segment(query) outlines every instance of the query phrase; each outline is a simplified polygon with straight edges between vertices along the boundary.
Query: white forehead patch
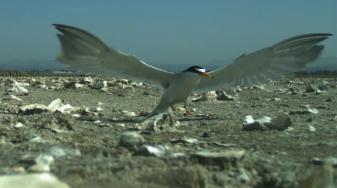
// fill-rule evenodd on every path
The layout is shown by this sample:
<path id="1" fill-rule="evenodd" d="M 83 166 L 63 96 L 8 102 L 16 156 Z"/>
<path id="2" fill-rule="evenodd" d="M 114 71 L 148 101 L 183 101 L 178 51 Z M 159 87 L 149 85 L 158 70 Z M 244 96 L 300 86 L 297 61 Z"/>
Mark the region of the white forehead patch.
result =
<path id="1" fill-rule="evenodd" d="M 199 68 L 195 69 L 200 72 L 206 73 L 204 72 L 206 72 L 206 70 L 201 68 L 202 69 L 197 69 Z"/>

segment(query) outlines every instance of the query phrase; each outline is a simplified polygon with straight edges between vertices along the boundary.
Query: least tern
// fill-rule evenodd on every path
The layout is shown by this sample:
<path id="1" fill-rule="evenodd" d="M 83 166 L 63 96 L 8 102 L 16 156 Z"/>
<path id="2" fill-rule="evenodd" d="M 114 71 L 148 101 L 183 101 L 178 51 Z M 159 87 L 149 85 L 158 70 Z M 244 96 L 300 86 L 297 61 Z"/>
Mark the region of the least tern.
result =
<path id="1" fill-rule="evenodd" d="M 71 26 L 58 24 L 54 24 L 55 28 L 61 32 L 57 35 L 61 45 L 61 51 L 58 60 L 67 65 L 80 71 L 94 73 L 116 76 L 121 75 L 161 85 L 164 90 L 159 103 L 148 116 L 149 117 L 166 112 L 175 104 L 185 102 L 192 91 L 201 91 L 203 92 L 223 86 L 244 85 L 264 82 L 271 79 L 275 79 L 303 68 L 309 63 L 318 58 L 325 46 L 317 44 L 332 35 L 325 33 L 314 33 L 301 35 L 293 37 L 249 54 L 244 54 L 235 59 L 233 63 L 209 72 L 203 68 L 198 66 L 193 66 L 181 72 L 176 73 L 163 70 L 147 64 L 136 57 L 116 50 L 107 46 L 102 40 L 90 33 L 82 29 Z"/>

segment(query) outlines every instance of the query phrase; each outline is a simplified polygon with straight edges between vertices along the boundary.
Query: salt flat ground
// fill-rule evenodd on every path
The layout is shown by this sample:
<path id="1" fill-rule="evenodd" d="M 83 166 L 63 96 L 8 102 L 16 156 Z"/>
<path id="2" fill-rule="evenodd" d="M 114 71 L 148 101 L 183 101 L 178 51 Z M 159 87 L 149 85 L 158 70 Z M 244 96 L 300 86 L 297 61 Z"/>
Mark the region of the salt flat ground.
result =
<path id="1" fill-rule="evenodd" d="M 112 81 L 106 77 L 100 79 L 108 81 L 108 86 L 104 88 L 90 86 L 101 78 L 95 77 L 92 82 L 83 81 L 83 77 L 34 76 L 18 77 L 1 77 L 0 90 L 1 101 L 0 106 L 0 174 L 30 173 L 41 170 L 32 168 L 35 162 L 29 162 L 28 158 L 38 157 L 42 154 L 48 154 L 53 156 L 54 161 L 47 165 L 51 169 L 45 169 L 73 187 L 295 187 L 300 185 L 303 181 L 311 185 L 318 181 L 318 185 L 337 183 L 336 169 L 332 167 L 327 169 L 321 165 L 328 157 L 332 166 L 337 166 L 337 98 L 336 77 L 314 78 L 289 78 L 273 83 L 266 84 L 262 87 L 242 87 L 240 91 L 229 90 L 228 93 L 236 98 L 234 101 L 210 100 L 189 103 L 189 107 L 194 110 L 191 116 L 185 116 L 183 110 L 178 107 L 176 113 L 180 126 L 170 127 L 167 121 L 162 121 L 157 125 L 159 130 L 137 131 L 138 118 L 132 112 L 137 116 L 142 112 L 149 112 L 159 100 L 161 89 L 128 81 Z M 292 124 L 287 130 L 262 130 L 244 131 L 242 126 L 245 116 L 252 115 L 255 119 L 263 116 L 274 117 L 281 113 L 289 114 Z M 32 111 L 26 113 L 19 110 L 23 106 L 36 103 L 47 105 L 59 97 L 64 103 L 81 109 L 70 113 Z M 126 132 L 133 132 L 145 138 L 140 144 L 130 147 L 121 146 L 120 141 L 121 135 Z M 24 94 L 10 90 L 13 86 L 12 80 L 22 83 L 29 92 Z M 144 146 L 151 146 L 160 150 L 158 156 L 144 150 Z M 203 158 L 197 155 L 200 151 L 211 155 Z M 50 148 L 56 148 L 64 154 L 54 154 Z M 21 102 L 15 99 L 8 99 L 11 94 L 21 98 Z M 305 112 L 308 107 L 315 109 L 318 113 Z M 310 176 L 314 183 L 303 180 Z M 221 155 L 214 158 L 211 154 Z"/>

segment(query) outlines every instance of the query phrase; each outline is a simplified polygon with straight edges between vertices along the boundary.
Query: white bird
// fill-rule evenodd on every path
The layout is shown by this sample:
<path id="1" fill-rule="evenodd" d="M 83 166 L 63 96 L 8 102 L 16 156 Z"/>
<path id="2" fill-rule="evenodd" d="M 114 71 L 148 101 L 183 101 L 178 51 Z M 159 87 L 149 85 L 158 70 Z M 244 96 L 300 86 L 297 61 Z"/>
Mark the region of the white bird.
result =
<path id="1" fill-rule="evenodd" d="M 249 54 L 244 54 L 235 59 L 233 63 L 209 72 L 203 68 L 198 66 L 193 66 L 181 72 L 176 73 L 165 71 L 147 64 L 134 56 L 126 54 L 109 47 L 97 37 L 86 31 L 75 27 L 57 24 L 53 24 L 61 33 L 57 35 L 61 45 L 61 53 L 57 59 L 63 63 L 81 71 L 109 75 L 121 75 L 144 81 L 160 84 L 164 90 L 159 103 L 149 115 L 148 117 L 166 112 L 171 107 L 175 104 L 185 102 L 192 91 L 207 91 L 218 87 L 242 84 L 252 84 L 278 78 L 287 74 L 304 68 L 308 63 L 313 61 L 318 58 L 324 48 L 324 45 L 318 45 L 318 43 L 328 38 L 332 34 L 324 33 L 315 33 L 296 36 Z"/>

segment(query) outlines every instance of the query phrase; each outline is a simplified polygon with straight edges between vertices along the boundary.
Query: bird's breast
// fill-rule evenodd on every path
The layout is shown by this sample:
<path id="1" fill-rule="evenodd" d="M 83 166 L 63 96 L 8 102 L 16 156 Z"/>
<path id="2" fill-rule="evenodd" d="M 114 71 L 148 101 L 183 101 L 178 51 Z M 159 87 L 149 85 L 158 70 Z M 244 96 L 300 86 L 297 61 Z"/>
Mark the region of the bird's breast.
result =
<path id="1" fill-rule="evenodd" d="M 194 88 L 197 87 L 200 82 L 200 78 L 201 79 L 199 75 L 191 74 L 193 75 L 187 74 L 184 75 L 178 76 L 171 84 L 167 92 L 169 93 L 171 100 L 172 103 L 178 103 L 185 102 L 187 98 L 191 93 Z"/>

